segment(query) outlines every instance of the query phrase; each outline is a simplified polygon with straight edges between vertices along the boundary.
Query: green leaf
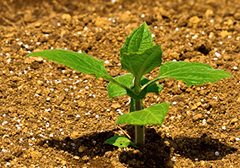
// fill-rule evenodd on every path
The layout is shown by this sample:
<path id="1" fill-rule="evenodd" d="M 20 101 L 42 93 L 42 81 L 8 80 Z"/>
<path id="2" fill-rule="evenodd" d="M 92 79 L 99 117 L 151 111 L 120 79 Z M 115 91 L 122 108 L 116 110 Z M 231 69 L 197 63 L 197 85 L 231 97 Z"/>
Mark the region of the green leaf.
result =
<path id="1" fill-rule="evenodd" d="M 123 88 L 116 84 L 112 82 L 110 82 L 107 87 L 109 99 L 110 98 L 126 95 L 127 93 L 127 91 Z M 131 88 L 133 85 L 133 78 L 134 78 L 132 74 L 124 74 L 124 75 L 113 78 L 116 79 L 114 80 L 124 85 L 129 88 Z M 147 89 L 147 93 L 152 92 L 158 94 L 163 88 L 163 87 L 155 83 L 154 84 L 148 87 Z M 143 85 L 149 82 L 150 80 L 145 77 L 142 77 L 141 84 L 142 85 Z"/>
<path id="2" fill-rule="evenodd" d="M 63 50 L 44 50 L 46 51 L 42 51 L 29 54 L 27 57 L 33 56 L 37 56 L 42 57 L 51 61 L 53 61 L 64 65 L 72 68 L 80 72 L 87 74 L 96 76 L 96 78 L 101 78 L 99 77 L 107 78 L 105 77 L 109 78 L 111 77 L 108 73 L 104 66 L 104 64 L 102 60 L 99 60 L 87 55 L 86 53 L 79 53 Z"/>
<path id="3" fill-rule="evenodd" d="M 160 104 L 156 104 L 142 110 L 124 114 L 118 117 L 116 124 L 123 124 L 140 125 L 144 126 L 147 125 L 161 125 L 165 117 L 170 105 L 170 103 L 164 103 Z"/>
<path id="4" fill-rule="evenodd" d="M 129 145 L 130 145 L 137 148 L 137 146 L 132 141 L 127 138 L 123 136 L 115 136 L 113 137 L 112 137 L 105 141 L 106 144 L 110 144 L 116 146 L 120 148 L 125 148 Z"/>
<path id="5" fill-rule="evenodd" d="M 152 70 L 161 65 L 161 61 L 162 55 L 161 45 L 158 45 L 151 48 L 147 49 L 142 53 L 124 53 L 121 59 L 122 69 L 124 69 L 131 73 L 137 78 L 141 78 L 144 74 L 148 73 Z"/>
<path id="6" fill-rule="evenodd" d="M 173 78 L 177 80 L 180 80 L 185 82 L 187 86 L 203 84 L 212 82 L 213 83 L 221 79 L 228 77 L 232 77 L 230 74 L 225 71 L 219 69 L 215 69 L 212 67 L 206 64 L 200 63 L 178 62 L 167 62 L 161 66 L 160 71 L 158 76 L 162 78 Z"/>
<path id="7" fill-rule="evenodd" d="M 126 41 L 123 46 L 120 50 L 120 59 L 124 53 L 139 52 L 141 52 L 140 53 L 149 48 L 154 46 L 153 39 L 150 31 L 145 21 L 141 26 L 136 29 L 133 30 L 129 37 L 126 38 Z"/>

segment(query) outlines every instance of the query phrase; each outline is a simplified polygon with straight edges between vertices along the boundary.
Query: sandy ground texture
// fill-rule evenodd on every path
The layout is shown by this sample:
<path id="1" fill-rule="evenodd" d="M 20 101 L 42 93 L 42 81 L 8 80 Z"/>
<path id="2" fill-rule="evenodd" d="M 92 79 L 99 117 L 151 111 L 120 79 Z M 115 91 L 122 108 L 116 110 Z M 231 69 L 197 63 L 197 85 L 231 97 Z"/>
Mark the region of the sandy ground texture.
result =
<path id="1" fill-rule="evenodd" d="M 147 168 L 172 167 L 180 168 L 184 167 L 213 168 L 218 167 L 240 168 L 240 162 L 240 0 L 145 0 L 139 1 L 109 0 L 41 0 L 0 0 L 0 167 L 43 168 L 57 167 L 62 168 L 80 167 L 91 168 L 97 167 L 106 168 L 143 167 Z M 25 58 L 28 53 L 48 49 L 56 49 L 60 48 L 78 52 L 84 52 L 96 58 L 104 60 L 108 72 L 113 76 L 121 75 L 127 72 L 120 70 L 119 50 L 132 30 L 141 25 L 145 20 L 148 24 L 156 44 L 162 44 L 163 54 L 163 62 L 176 60 L 181 61 L 206 63 L 217 69 L 222 69 L 231 74 L 234 78 L 226 78 L 214 83 L 188 87 L 182 82 L 171 79 L 158 81 L 164 88 L 160 95 L 148 94 L 144 100 L 144 108 L 153 104 L 167 102 L 172 104 L 162 126 L 147 126 L 146 143 L 145 147 L 140 149 L 129 148 L 121 150 L 103 143 L 115 134 L 122 134 L 121 130 L 114 124 L 120 112 L 129 113 L 129 96 L 108 99 L 107 88 L 108 81 L 80 73 L 62 65 L 38 58 Z M 133 126 L 120 125 L 130 135 L 133 139 Z M 155 69 L 145 76 L 150 79 L 156 77 L 159 69 Z"/>

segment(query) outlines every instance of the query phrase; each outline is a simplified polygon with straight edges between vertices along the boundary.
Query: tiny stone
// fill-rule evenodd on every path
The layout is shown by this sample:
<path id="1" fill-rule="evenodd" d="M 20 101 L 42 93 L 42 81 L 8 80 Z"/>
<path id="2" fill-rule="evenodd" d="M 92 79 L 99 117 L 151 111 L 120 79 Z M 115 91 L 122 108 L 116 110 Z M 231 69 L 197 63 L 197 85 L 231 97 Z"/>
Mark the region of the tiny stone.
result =
<path id="1" fill-rule="evenodd" d="M 202 114 L 198 114 L 193 116 L 193 121 L 195 121 L 203 119 L 204 117 Z"/>

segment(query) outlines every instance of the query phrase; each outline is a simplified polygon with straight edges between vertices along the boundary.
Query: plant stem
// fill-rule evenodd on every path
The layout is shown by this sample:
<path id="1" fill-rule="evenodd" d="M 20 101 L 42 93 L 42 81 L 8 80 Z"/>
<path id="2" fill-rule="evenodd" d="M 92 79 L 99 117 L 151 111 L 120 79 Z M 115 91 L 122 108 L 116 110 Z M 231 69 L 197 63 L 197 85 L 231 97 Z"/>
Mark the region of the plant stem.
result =
<path id="1" fill-rule="evenodd" d="M 144 126 L 136 125 L 135 126 L 135 143 L 141 146 L 143 146 L 145 143 L 145 128 Z M 135 102 L 135 111 L 138 111 L 142 109 L 141 101 L 140 99 L 138 100 L 134 100 Z"/>
<path id="2" fill-rule="evenodd" d="M 135 143 L 139 145 L 139 146 L 143 146 L 145 143 L 145 128 L 144 126 L 136 125 L 135 126 Z M 141 78 L 139 78 L 134 80 L 134 89 L 135 93 L 139 94 L 141 90 L 140 81 L 141 83 Z M 137 100 L 133 99 L 134 103 L 134 111 L 137 111 L 142 110 L 142 100 L 140 99 Z"/>

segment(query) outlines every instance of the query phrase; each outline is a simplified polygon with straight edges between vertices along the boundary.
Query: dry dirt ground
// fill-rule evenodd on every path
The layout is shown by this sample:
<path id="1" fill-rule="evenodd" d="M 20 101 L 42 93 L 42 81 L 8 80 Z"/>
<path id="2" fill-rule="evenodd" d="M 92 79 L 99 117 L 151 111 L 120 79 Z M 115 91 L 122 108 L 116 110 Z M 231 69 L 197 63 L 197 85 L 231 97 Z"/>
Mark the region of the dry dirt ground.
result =
<path id="1" fill-rule="evenodd" d="M 103 0 L 0 0 L 0 167 L 38 167 L 43 168 L 56 167 L 60 168 L 83 167 L 104 167 L 108 168 L 139 167 L 153 168 L 166 167 L 202 167 L 206 168 L 225 167 L 240 168 L 240 0 L 154 0 L 130 1 L 118 0 L 113 1 Z M 163 62 L 176 60 L 182 61 L 206 63 L 217 69 L 222 69 L 230 73 L 234 78 L 226 78 L 214 83 L 188 87 L 182 82 L 171 79 L 158 81 L 164 88 L 160 95 L 148 94 L 144 102 L 145 108 L 156 103 L 168 102 L 172 104 L 162 126 L 147 126 L 146 147 L 139 149 L 130 148 L 120 150 L 115 147 L 104 144 L 105 140 L 116 134 L 122 133 L 115 124 L 120 111 L 126 114 L 129 110 L 129 100 L 127 96 L 108 99 L 106 87 L 109 81 L 97 80 L 91 76 L 76 72 L 69 68 L 43 59 L 25 59 L 26 55 L 31 52 L 47 49 L 56 49 L 60 48 L 78 52 L 84 52 L 96 58 L 104 60 L 108 72 L 113 76 L 123 75 L 125 71 L 120 70 L 119 51 L 125 40 L 132 30 L 141 25 L 146 20 L 157 44 L 162 44 L 163 54 Z M 121 124 L 122 129 L 127 131 L 133 139 L 133 127 Z M 145 76 L 151 79 L 157 76 L 158 68 Z"/>

